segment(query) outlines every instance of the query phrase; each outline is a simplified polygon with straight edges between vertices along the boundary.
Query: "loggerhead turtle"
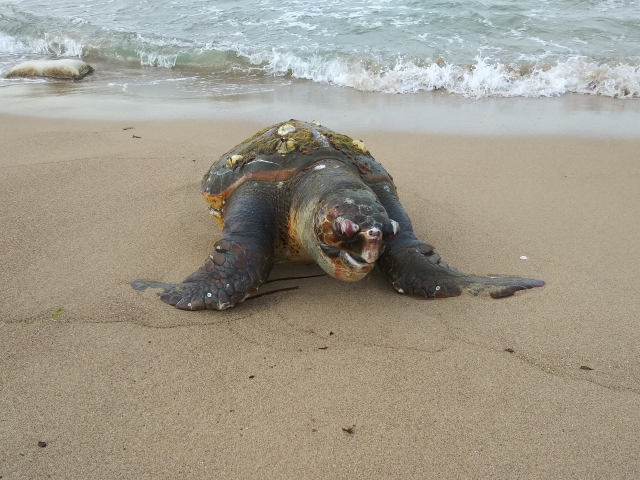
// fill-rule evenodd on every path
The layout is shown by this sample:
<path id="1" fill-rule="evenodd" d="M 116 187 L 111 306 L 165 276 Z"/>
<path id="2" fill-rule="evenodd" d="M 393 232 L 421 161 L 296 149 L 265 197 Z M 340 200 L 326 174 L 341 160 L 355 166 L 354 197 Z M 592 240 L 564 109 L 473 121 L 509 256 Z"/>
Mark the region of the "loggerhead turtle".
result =
<path id="1" fill-rule="evenodd" d="M 488 291 L 493 298 L 507 297 L 520 290 L 543 286 L 544 281 L 522 278 L 493 277 L 489 278 L 468 275 L 456 270 L 440 259 L 432 246 L 421 241 L 414 235 L 411 223 L 399 200 L 392 178 L 371 155 L 362 142 L 337 133 L 314 122 L 291 120 L 267 128 L 243 142 L 217 160 L 203 178 L 200 189 L 213 217 L 222 229 L 222 235 L 202 267 L 179 284 L 136 281 L 131 283 L 134 289 L 161 288 L 160 298 L 165 302 L 185 310 L 224 309 L 234 306 L 255 292 L 267 279 L 274 263 L 316 263 L 334 278 L 346 281 L 357 281 L 365 277 L 377 263 L 384 277 L 401 293 L 418 295 L 424 298 L 459 296 L 464 289 L 473 292 Z"/>

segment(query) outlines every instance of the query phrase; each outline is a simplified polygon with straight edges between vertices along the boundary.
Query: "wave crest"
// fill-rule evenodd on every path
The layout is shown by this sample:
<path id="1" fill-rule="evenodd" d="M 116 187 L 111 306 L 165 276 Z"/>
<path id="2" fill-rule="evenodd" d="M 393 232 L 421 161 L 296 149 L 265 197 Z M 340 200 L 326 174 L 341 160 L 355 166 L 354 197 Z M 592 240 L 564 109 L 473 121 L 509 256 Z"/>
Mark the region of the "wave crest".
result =
<path id="1" fill-rule="evenodd" d="M 84 45 L 77 40 L 67 37 L 54 36 L 45 34 L 43 38 L 17 38 L 0 33 L 0 52 L 8 54 L 19 55 L 31 54 L 64 56 L 69 57 L 82 57 L 84 54 Z"/>
<path id="2" fill-rule="evenodd" d="M 340 51 L 311 52 L 298 48 L 284 49 L 280 47 L 265 48 L 227 42 L 200 45 L 196 42 L 135 34 L 123 34 L 110 41 L 72 38 L 63 34 L 55 35 L 44 33 L 43 37 L 11 36 L 0 32 L 0 51 L 13 61 L 15 56 L 36 55 L 75 57 L 87 56 L 127 62 L 132 60 L 139 61 L 140 65 L 170 69 L 186 67 L 192 71 L 211 73 L 243 83 L 243 79 L 259 77 L 291 77 L 355 89 L 360 91 L 401 94 L 438 90 L 473 98 L 488 97 L 548 97 L 574 93 L 621 98 L 640 98 L 640 66 L 627 63 L 605 64 L 581 57 L 566 58 L 554 64 L 545 63 L 544 55 L 506 64 L 489 57 L 476 56 L 467 64 L 447 63 L 444 59 L 388 58 L 373 58 Z M 9 62 L 5 60 L 0 63 L 3 68 Z"/>
<path id="3" fill-rule="evenodd" d="M 468 97 L 478 98 L 490 96 L 509 97 L 548 97 L 571 93 L 591 94 L 619 98 L 640 97 L 640 67 L 627 64 L 620 64 L 612 66 L 594 63 L 579 58 L 567 60 L 556 65 L 534 64 L 528 62 L 507 65 L 478 56 L 469 65 L 454 65 L 445 63 L 442 59 L 432 62 L 422 62 L 397 60 L 394 65 L 388 67 L 377 62 L 361 60 L 357 61 L 334 57 L 328 59 L 315 55 L 305 59 L 293 54 L 273 51 L 268 54 L 259 54 L 248 57 L 252 63 L 262 63 L 265 73 L 275 76 L 289 75 L 298 78 L 352 88 L 361 91 L 391 93 L 413 93 L 421 91 L 443 90 Z"/>
<path id="4" fill-rule="evenodd" d="M 166 68 L 171 68 L 175 66 L 179 54 L 162 54 L 153 52 L 137 51 L 137 53 L 140 58 L 140 62 L 142 66 L 150 66 Z"/>

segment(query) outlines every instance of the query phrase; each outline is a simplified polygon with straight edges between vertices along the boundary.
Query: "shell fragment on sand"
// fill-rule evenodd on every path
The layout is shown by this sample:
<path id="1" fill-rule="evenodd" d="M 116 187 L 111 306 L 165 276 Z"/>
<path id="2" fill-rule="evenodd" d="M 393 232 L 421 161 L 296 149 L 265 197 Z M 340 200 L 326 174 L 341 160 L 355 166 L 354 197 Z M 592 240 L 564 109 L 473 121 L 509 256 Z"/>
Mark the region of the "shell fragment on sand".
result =
<path id="1" fill-rule="evenodd" d="M 5 78 L 37 76 L 72 79 L 76 80 L 81 79 L 86 75 L 95 71 L 91 66 L 80 60 L 70 59 L 62 59 L 60 60 L 36 60 L 24 62 L 13 67 L 5 74 Z"/>

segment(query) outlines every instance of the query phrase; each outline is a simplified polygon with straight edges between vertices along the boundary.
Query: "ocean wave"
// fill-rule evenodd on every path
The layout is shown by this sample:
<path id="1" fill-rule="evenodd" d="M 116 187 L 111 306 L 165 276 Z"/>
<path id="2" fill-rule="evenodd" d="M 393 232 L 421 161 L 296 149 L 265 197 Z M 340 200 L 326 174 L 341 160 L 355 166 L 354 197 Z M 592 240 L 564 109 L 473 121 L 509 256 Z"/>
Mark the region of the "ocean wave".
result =
<path id="1" fill-rule="evenodd" d="M 171 68 L 175 66 L 179 54 L 161 54 L 153 52 L 135 51 L 140 58 L 140 64 L 143 66 L 149 66 L 167 68 Z"/>
<path id="2" fill-rule="evenodd" d="M 360 91 L 390 93 L 415 93 L 421 91 L 443 90 L 468 97 L 549 97 L 572 93 L 599 95 L 618 98 L 640 97 L 640 67 L 627 64 L 607 65 L 591 62 L 581 58 L 572 58 L 554 65 L 525 62 L 517 64 L 505 64 L 477 56 L 472 63 L 465 65 L 447 64 L 442 58 L 432 62 L 398 60 L 391 66 L 368 60 L 356 60 L 337 57 L 330 58 L 314 55 L 304 58 L 292 53 L 274 51 L 252 55 L 248 58 L 253 63 L 261 63 L 265 73 L 274 76 L 290 75 L 295 78 L 353 88 Z"/>
<path id="3" fill-rule="evenodd" d="M 82 57 L 84 53 L 84 47 L 83 43 L 68 37 L 44 34 L 44 38 L 18 38 L 0 33 L 0 52 L 4 54 L 15 55 L 27 55 L 31 54 L 42 55 L 51 55 L 71 57 Z"/>
<path id="4" fill-rule="evenodd" d="M 627 63 L 605 64 L 579 56 L 569 57 L 552 64 L 545 54 L 522 55 L 518 61 L 506 63 L 492 57 L 478 55 L 466 64 L 450 63 L 443 58 L 429 59 L 367 55 L 340 51 L 330 48 L 325 51 L 305 51 L 303 46 L 296 48 L 258 48 L 243 43 L 221 42 L 202 45 L 197 42 L 159 37 L 123 34 L 112 42 L 81 40 L 62 35 L 46 35 L 42 38 L 14 37 L 0 33 L 0 53 L 9 54 L 10 59 L 16 56 L 43 55 L 58 57 L 87 57 L 91 60 L 139 61 L 139 65 L 167 69 L 183 69 L 231 78 L 232 82 L 241 83 L 245 77 L 289 77 L 370 92 L 401 94 L 440 90 L 472 98 L 491 97 L 548 97 L 574 93 L 621 98 L 640 98 L 640 66 Z M 8 63 L 1 60 L 0 69 L 4 70 Z"/>

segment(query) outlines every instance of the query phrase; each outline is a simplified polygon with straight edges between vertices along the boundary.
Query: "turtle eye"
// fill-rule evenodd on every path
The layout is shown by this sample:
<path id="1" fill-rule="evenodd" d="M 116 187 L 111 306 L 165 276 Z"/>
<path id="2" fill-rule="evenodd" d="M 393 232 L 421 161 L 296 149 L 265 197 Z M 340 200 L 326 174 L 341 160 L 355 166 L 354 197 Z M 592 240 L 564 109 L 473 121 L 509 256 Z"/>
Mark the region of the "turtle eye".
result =
<path id="1" fill-rule="evenodd" d="M 384 235 L 385 239 L 391 239 L 398 234 L 400 230 L 400 226 L 399 223 L 391 219 L 390 219 L 388 223 L 384 225 Z"/>
<path id="2" fill-rule="evenodd" d="M 344 217 L 338 217 L 333 224 L 333 228 L 334 232 L 343 237 L 350 238 L 355 237 L 359 230 L 359 225 L 355 223 L 349 219 Z"/>

